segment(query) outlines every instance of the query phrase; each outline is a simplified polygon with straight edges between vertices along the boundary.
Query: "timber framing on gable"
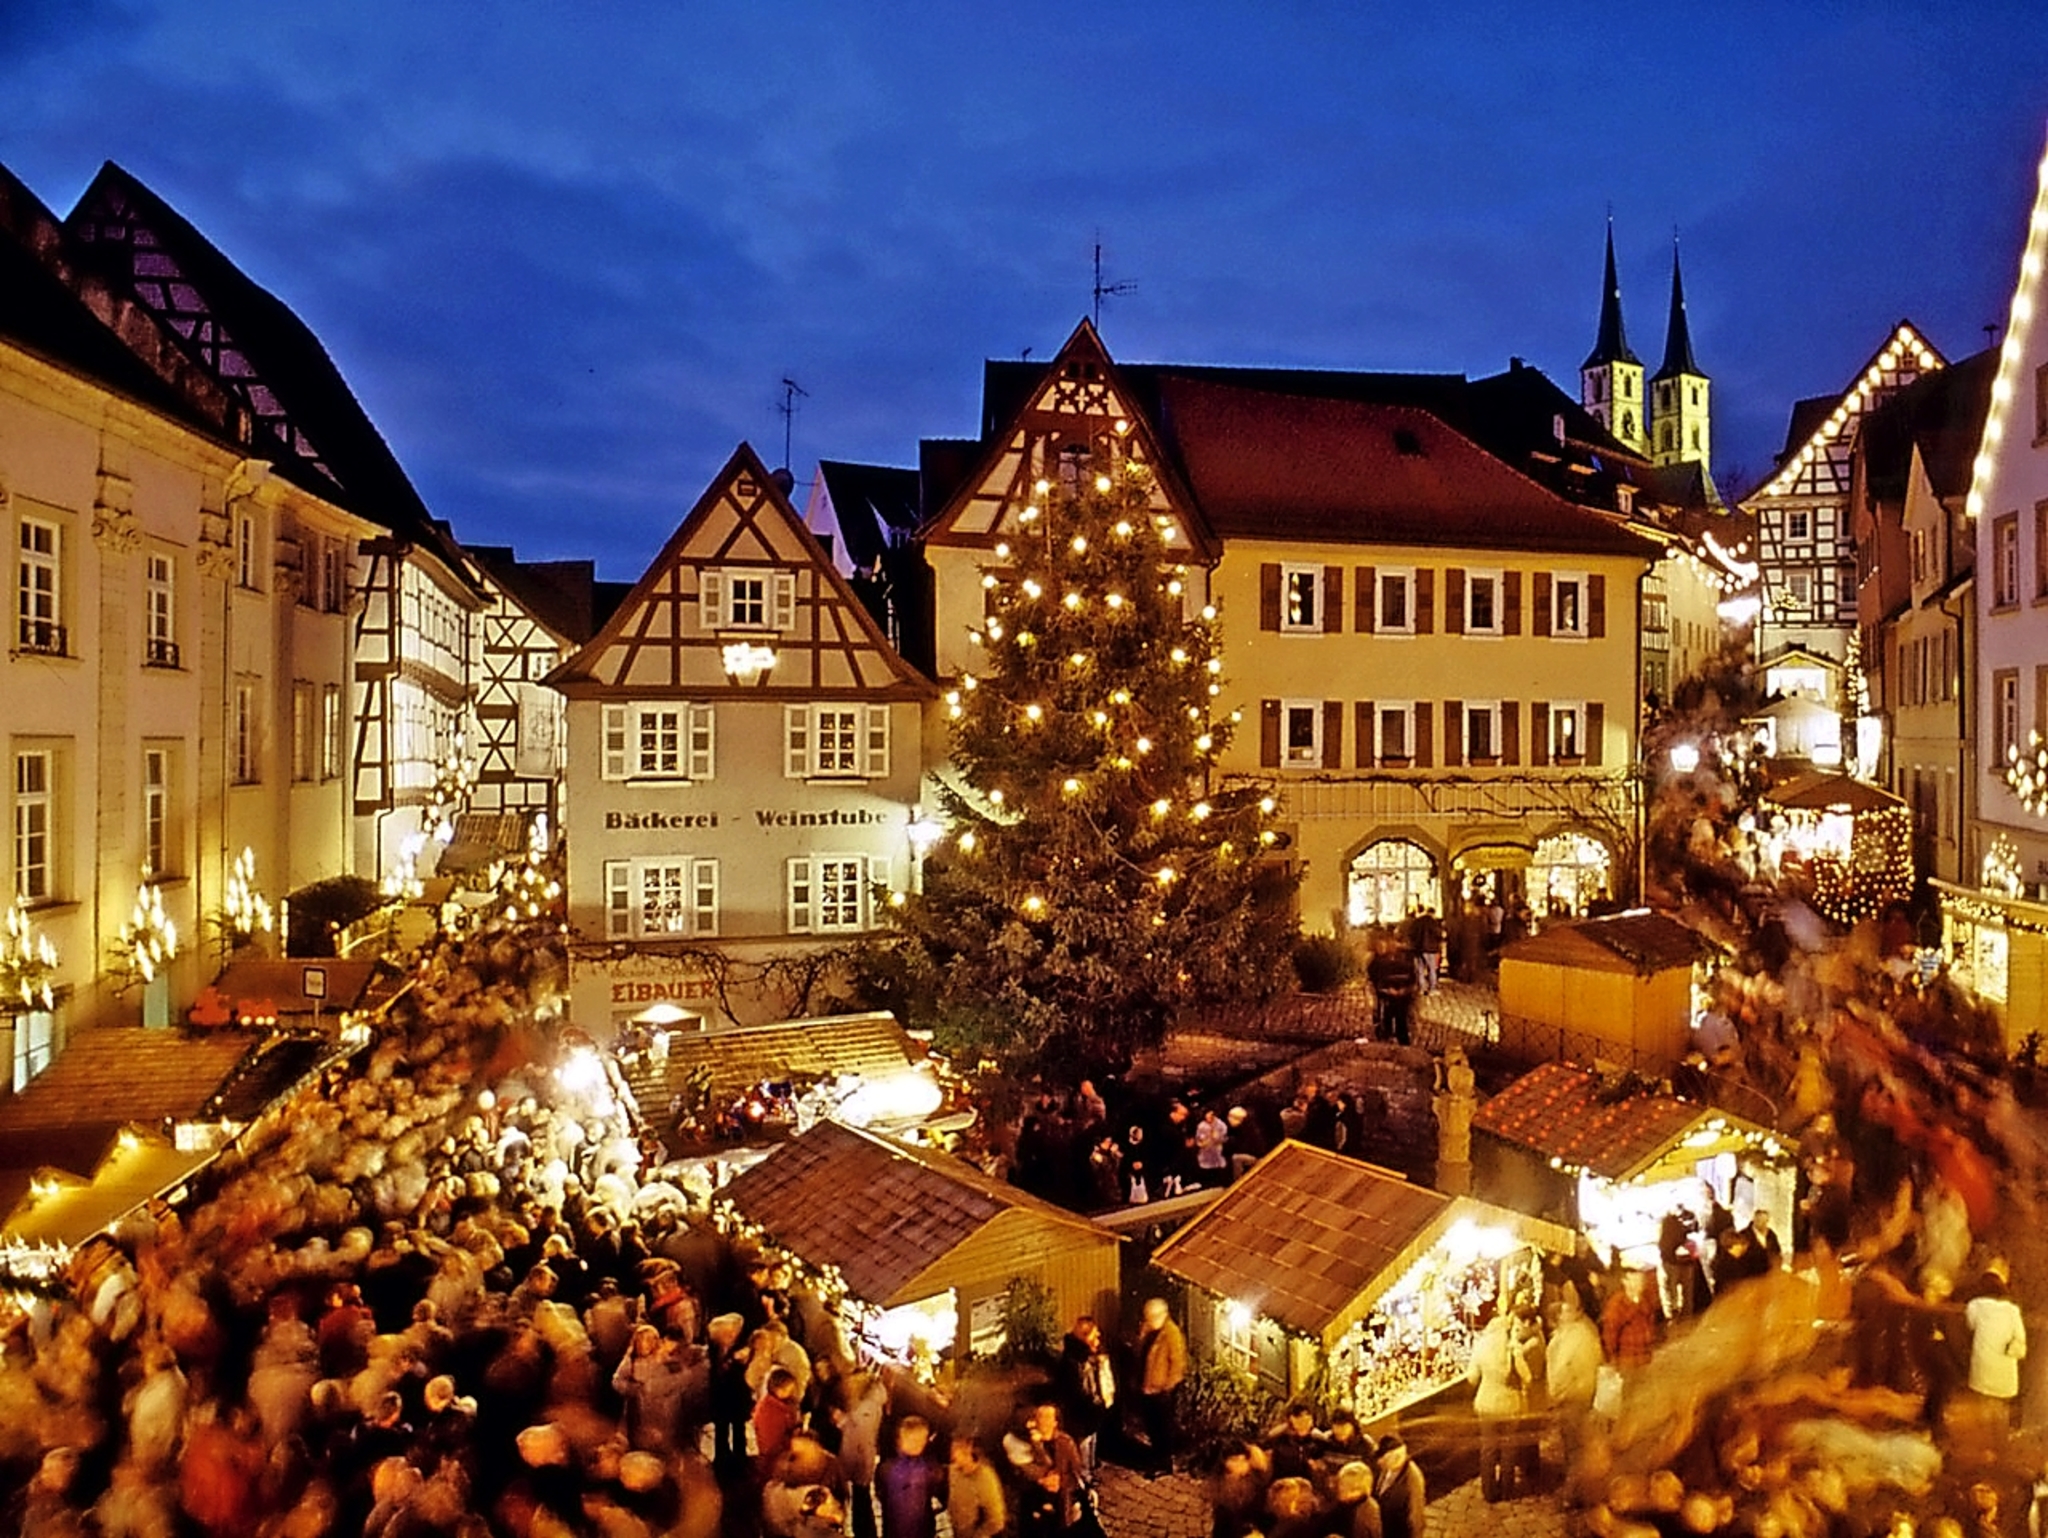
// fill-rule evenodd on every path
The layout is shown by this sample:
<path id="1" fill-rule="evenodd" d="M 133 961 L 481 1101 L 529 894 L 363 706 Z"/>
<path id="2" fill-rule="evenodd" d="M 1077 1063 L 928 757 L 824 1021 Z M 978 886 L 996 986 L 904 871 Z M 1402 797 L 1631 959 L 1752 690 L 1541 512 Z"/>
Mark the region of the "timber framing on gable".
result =
<path id="1" fill-rule="evenodd" d="M 680 697 L 926 699 L 934 690 L 894 650 L 748 444 L 742 443 L 599 634 L 551 675 L 549 682 L 572 698 L 641 698 Z M 737 623 L 720 607 L 735 580 L 750 580 L 757 572 L 766 582 L 759 620 Z M 727 652 L 746 647 L 774 657 L 756 682 L 738 682 L 728 670 Z"/>
<path id="2" fill-rule="evenodd" d="M 1156 514 L 1174 522 L 1170 548 L 1196 564 L 1212 565 L 1219 553 L 1192 497 L 1162 446 L 1158 434 L 1117 371 L 1091 322 L 1082 319 L 1014 419 L 990 440 L 977 469 L 920 533 L 923 544 L 990 549 L 1012 528 L 1016 512 L 1035 500 L 1035 483 L 1083 471 L 1092 476 L 1122 461 L 1135 461 L 1153 474 L 1152 503 Z"/>

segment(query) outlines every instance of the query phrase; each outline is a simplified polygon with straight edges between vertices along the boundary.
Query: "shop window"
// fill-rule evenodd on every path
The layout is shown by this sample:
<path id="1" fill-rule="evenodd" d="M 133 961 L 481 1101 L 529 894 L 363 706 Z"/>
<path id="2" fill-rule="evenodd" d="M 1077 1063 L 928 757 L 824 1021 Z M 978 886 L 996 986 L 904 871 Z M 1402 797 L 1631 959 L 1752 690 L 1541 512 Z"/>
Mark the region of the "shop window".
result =
<path id="1" fill-rule="evenodd" d="M 1425 848 L 1407 840 L 1387 839 L 1371 844 L 1352 860 L 1348 874 L 1347 917 L 1353 927 L 1398 925 L 1419 908 L 1441 909 L 1441 884 L 1436 860 Z"/>
<path id="2" fill-rule="evenodd" d="M 1610 894 L 1613 862 L 1607 847 L 1595 838 L 1573 832 L 1547 837 L 1539 842 L 1531 861 L 1528 890 L 1540 913 L 1555 916 L 1585 915 L 1592 903 Z"/>

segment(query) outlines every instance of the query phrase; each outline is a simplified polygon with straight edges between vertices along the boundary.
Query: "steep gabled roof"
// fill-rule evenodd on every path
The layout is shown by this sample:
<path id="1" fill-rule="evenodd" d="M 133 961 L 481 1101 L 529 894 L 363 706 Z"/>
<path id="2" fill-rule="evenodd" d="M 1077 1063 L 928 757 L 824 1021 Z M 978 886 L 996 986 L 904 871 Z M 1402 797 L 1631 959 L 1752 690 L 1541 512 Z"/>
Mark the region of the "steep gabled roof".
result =
<path id="1" fill-rule="evenodd" d="M 838 536 L 850 564 L 857 569 L 873 569 L 892 544 L 913 534 L 922 520 L 920 475 L 917 470 L 828 460 L 819 462 L 818 487 L 831 507 Z"/>
<path id="2" fill-rule="evenodd" d="M 1174 376 L 1162 380 L 1161 424 L 1210 527 L 1224 539 L 1304 540 L 1654 556 L 1656 547 L 1612 516 L 1574 504 L 1515 471 L 1434 416 L 1412 407 L 1286 396 Z"/>
<path id="3" fill-rule="evenodd" d="M 1936 495 L 1945 499 L 1965 496 L 1989 409 L 1999 354 L 1996 348 L 1989 348 L 1910 383 L 1869 415 L 1863 426 L 1860 441 L 1866 488 L 1874 498 L 1895 503 L 1904 500 L 1914 454 L 1917 449 Z"/>
<path id="4" fill-rule="evenodd" d="M 1910 322 L 1902 319 L 1844 390 L 1831 397 L 1816 397 L 1798 401 L 1792 410 L 1786 448 L 1772 477 L 1740 500 L 1747 503 L 1763 498 L 1794 495 L 1846 495 L 1849 486 L 1850 462 L 1862 424 L 1871 410 L 1922 374 L 1945 367 L 1945 360 Z"/>
<path id="5" fill-rule="evenodd" d="M 493 583 L 559 640 L 573 646 L 587 642 L 597 630 L 594 562 L 587 560 L 521 562 L 512 547 L 465 545 L 464 549 L 489 582 Z"/>
<path id="6" fill-rule="evenodd" d="M 1667 324 L 1667 336 L 1664 358 L 1652 382 L 1674 378 L 1682 374 L 1704 377 L 1694 358 L 1683 292 L 1679 256 L 1674 243 L 1670 303 Z"/>
<path id="7" fill-rule="evenodd" d="M 280 474 L 437 556 L 456 575 L 463 571 L 456 543 L 435 520 L 317 337 L 286 304 L 254 282 L 158 194 L 109 160 L 66 219 L 66 229 L 105 278 L 130 293 L 179 335 L 187 356 L 243 403 L 250 420 L 253 452 L 274 462 Z"/>
<path id="8" fill-rule="evenodd" d="M 882 1307 L 913 1301 L 903 1290 L 1000 1216 L 1024 1211 L 1042 1222 L 1117 1242 L 1084 1219 L 985 1175 L 950 1155 L 911 1146 L 827 1120 L 778 1148 L 725 1186 L 718 1197 L 767 1232 L 772 1242 L 815 1267 L 837 1266 L 854 1298 Z"/>
<path id="9" fill-rule="evenodd" d="M 743 441 L 595 636 L 552 672 L 546 682 L 572 695 L 626 688 L 644 696 L 698 697 L 740 692 L 751 698 L 840 696 L 856 692 L 873 699 L 925 699 L 934 689 L 895 651 L 749 444 Z M 720 663 L 721 639 L 701 618 L 705 571 L 728 563 L 810 573 L 811 589 L 798 600 L 799 635 L 780 637 L 778 655 L 794 650 L 812 660 L 809 676 L 779 660 L 763 684 L 739 685 L 725 679 Z"/>

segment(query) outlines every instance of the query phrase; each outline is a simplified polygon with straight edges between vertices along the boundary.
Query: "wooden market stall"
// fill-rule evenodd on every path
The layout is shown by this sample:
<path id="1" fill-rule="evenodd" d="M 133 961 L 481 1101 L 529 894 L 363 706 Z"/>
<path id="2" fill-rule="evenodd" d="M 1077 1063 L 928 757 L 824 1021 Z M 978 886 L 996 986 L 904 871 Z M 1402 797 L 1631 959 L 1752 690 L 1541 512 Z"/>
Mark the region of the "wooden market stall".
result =
<path id="1" fill-rule="evenodd" d="M 1909 898 L 1914 885 L 1913 816 L 1902 799 L 1883 788 L 1841 772 L 1800 774 L 1768 788 L 1760 799 L 1771 820 L 1759 840 L 1768 870 L 1785 886 L 1810 895 L 1816 907 L 1836 922 L 1852 923 Z"/>
<path id="2" fill-rule="evenodd" d="M 1724 1110 L 1625 1081 L 1612 1081 L 1580 1065 L 1554 1061 L 1529 1072 L 1486 1101 L 1475 1114 L 1475 1176 L 1478 1184 L 1508 1205 L 1584 1232 L 1604 1254 L 1611 1246 L 1634 1264 L 1656 1264 L 1660 1224 L 1667 1213 L 1685 1210 L 1703 1224 L 1707 1215 L 1703 1185 L 1743 1223 L 1759 1208 L 1769 1214 L 1775 1232 L 1791 1243 L 1797 1175 L 1793 1140 Z"/>
<path id="3" fill-rule="evenodd" d="M 1713 948 L 1701 935 L 1671 917 L 1644 909 L 1604 917 L 1547 925 L 1538 933 L 1502 948 L 1499 972 L 1503 1046 L 1522 1049 L 1526 1057 L 1566 1057 L 1658 1071 L 1680 1062 L 1690 1049 L 1698 966 Z"/>
<path id="4" fill-rule="evenodd" d="M 912 1146 L 834 1121 L 823 1121 L 778 1147 L 723 1188 L 717 1198 L 729 1227 L 739 1235 L 788 1252 L 817 1285 L 827 1306 L 836 1308 L 846 1335 L 897 1361 L 918 1357 L 917 1342 L 934 1356 L 991 1352 L 1003 1342 L 1002 1303 L 1012 1278 L 1028 1278 L 1049 1290 L 1062 1327 L 1089 1313 L 1111 1327 L 1117 1318 L 1120 1241 L 1115 1235 L 937 1150 Z"/>
<path id="5" fill-rule="evenodd" d="M 1483 1305 L 1499 1298 L 1540 1294 L 1540 1251 L 1567 1252 L 1573 1235 L 1555 1224 L 1469 1197 L 1446 1195 L 1385 1170 L 1290 1140 L 1277 1147 L 1155 1252 L 1152 1264 L 1191 1285 L 1188 1321 L 1191 1350 L 1249 1371 L 1277 1393 L 1296 1395 L 1323 1374 L 1330 1396 L 1367 1423 L 1400 1411 L 1464 1377 Z"/>
<path id="6" fill-rule="evenodd" d="M 1944 947 L 1952 978 L 1998 1019 L 2007 1052 L 2019 1052 L 2031 1035 L 2048 1035 L 2048 902 L 2024 896 L 2019 880 L 1995 881 L 1987 860 L 1986 881 L 1974 890 L 1937 880 L 1932 883 L 1941 903 Z"/>

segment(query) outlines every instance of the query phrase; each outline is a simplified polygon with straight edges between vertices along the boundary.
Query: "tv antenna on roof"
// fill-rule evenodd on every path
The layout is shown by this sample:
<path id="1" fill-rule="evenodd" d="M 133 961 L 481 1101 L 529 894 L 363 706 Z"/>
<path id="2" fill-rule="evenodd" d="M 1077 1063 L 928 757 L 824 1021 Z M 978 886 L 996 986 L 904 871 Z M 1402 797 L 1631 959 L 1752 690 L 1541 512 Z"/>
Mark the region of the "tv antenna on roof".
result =
<path id="1" fill-rule="evenodd" d="M 793 419 L 798 409 L 796 402 L 798 398 L 808 398 L 809 393 L 788 376 L 781 378 L 782 399 L 777 409 L 784 419 L 785 439 L 783 461 L 783 468 L 791 471 L 791 448 Z"/>
<path id="2" fill-rule="evenodd" d="M 1134 293 L 1138 288 L 1137 280 L 1120 280 L 1105 284 L 1103 276 L 1102 245 L 1098 234 L 1093 247 L 1093 269 L 1092 302 L 1093 323 L 1099 331 L 1102 301 L 1106 297 L 1119 297 Z"/>

